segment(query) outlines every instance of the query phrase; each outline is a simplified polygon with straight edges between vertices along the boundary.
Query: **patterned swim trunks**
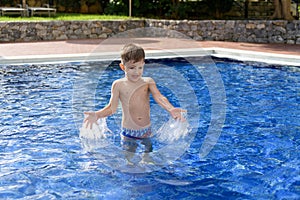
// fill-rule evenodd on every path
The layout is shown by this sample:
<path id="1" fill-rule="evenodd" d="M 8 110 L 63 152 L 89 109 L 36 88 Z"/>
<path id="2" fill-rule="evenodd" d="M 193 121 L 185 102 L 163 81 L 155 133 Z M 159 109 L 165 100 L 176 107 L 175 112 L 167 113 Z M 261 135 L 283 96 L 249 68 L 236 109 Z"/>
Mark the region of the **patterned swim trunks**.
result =
<path id="1" fill-rule="evenodd" d="M 137 130 L 135 130 L 124 128 L 122 128 L 121 134 L 126 137 L 132 138 L 135 139 L 142 139 L 151 137 L 152 133 L 151 128 L 151 126 L 141 129 Z"/>

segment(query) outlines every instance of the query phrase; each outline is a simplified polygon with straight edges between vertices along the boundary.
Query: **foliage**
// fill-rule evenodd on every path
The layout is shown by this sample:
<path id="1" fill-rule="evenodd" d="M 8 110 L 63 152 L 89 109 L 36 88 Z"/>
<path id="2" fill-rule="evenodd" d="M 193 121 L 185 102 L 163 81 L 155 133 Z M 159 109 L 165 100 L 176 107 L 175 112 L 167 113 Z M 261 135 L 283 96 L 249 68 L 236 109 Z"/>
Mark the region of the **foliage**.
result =
<path id="1" fill-rule="evenodd" d="M 204 19 L 229 19 L 234 13 L 228 13 L 234 4 L 234 0 L 132 0 L 132 16 L 137 17 L 168 19 L 195 19 L 199 20 Z M 40 2 L 46 2 L 57 8 L 57 12 L 80 13 L 93 13 L 109 15 L 114 15 L 129 16 L 129 0 L 30 0 L 32 1 L 27 0 L 28 3 L 33 1 Z M 21 0 L 0 0 L 0 6 L 16 6 L 16 4 L 21 2 Z M 275 8 L 276 6 L 276 0 L 267 0 L 273 2 Z M 241 5 L 241 10 L 243 9 Z"/>
<path id="2" fill-rule="evenodd" d="M 10 5 L 13 6 L 15 5 L 15 1 L 13 0 L 1 0 L 0 2 L 0 6 Z"/>
<path id="3" fill-rule="evenodd" d="M 127 1 L 124 2 L 123 0 L 112 0 L 107 6 L 104 11 L 105 14 L 120 15 L 128 15 L 128 5 L 129 7 L 128 3 L 126 3 Z"/>
<path id="4" fill-rule="evenodd" d="M 189 7 L 188 5 L 184 3 L 174 4 L 172 1 L 168 0 L 133 0 L 132 3 L 133 3 L 132 8 L 132 15 L 135 16 L 139 17 L 158 18 L 183 18 L 187 17 L 185 14 Z M 129 1 L 127 0 L 112 0 L 108 5 L 105 10 L 106 15 L 107 14 L 117 14 L 128 15 L 129 9 Z"/>
<path id="5" fill-rule="evenodd" d="M 229 12 L 232 7 L 234 0 L 204 0 L 203 2 L 207 5 L 209 9 L 208 8 L 208 13 L 209 13 L 214 17 L 212 18 L 220 19 L 222 18 L 224 13 Z"/>
<path id="6" fill-rule="evenodd" d="M 192 1 L 180 1 L 172 0 L 174 1 L 166 0 L 132 0 L 133 3 L 132 8 L 132 15 L 139 17 L 155 18 L 178 19 L 198 19 L 202 16 L 206 17 L 211 16 L 211 18 L 221 18 L 223 14 L 231 9 L 234 0 L 214 0 Z M 109 3 L 105 12 L 107 14 L 117 14 L 128 15 L 129 5 L 128 0 L 114 0 Z"/>
<path id="7" fill-rule="evenodd" d="M 66 11 L 68 11 L 79 12 L 80 8 L 80 2 L 81 4 L 80 0 L 59 0 L 59 2 L 57 2 L 59 5 L 64 6 Z"/>

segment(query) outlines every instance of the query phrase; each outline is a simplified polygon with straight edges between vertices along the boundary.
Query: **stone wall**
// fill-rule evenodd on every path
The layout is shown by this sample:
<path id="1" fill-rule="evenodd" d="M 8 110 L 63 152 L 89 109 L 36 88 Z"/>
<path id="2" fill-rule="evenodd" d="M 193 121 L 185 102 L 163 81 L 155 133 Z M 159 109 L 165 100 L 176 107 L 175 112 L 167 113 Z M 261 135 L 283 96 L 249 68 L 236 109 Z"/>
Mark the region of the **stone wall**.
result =
<path id="1" fill-rule="evenodd" d="M 118 21 L 55 21 L 33 22 L 0 22 L 0 42 L 12 42 L 35 41 L 64 40 L 73 39 L 78 39 L 107 38 L 111 36 L 116 33 L 125 31 L 129 29 L 133 29 L 143 27 L 145 26 L 145 20 L 120 20 Z"/>
<path id="2" fill-rule="evenodd" d="M 196 40 L 229 41 L 259 43 L 277 43 L 300 44 L 300 21 L 268 20 L 203 20 L 199 21 L 183 20 L 154 20 L 148 19 L 146 20 L 130 20 L 108 21 L 54 21 L 32 22 L 0 22 L 0 42 L 13 42 L 36 41 L 63 40 L 73 39 L 106 38 L 110 37 L 118 33 L 137 28 L 150 27 L 159 28 L 178 31 Z"/>
<path id="3" fill-rule="evenodd" d="M 251 43 L 279 43 L 296 44 L 300 44 L 300 21 L 298 20 L 291 21 L 291 22 L 283 20 L 213 20 L 191 21 L 185 20 L 181 21 L 169 20 L 147 20 L 147 26 L 152 27 L 157 27 L 167 29 L 175 30 L 185 34 L 192 38 L 196 40 L 205 41 L 209 40 L 218 41 L 248 42 Z"/>

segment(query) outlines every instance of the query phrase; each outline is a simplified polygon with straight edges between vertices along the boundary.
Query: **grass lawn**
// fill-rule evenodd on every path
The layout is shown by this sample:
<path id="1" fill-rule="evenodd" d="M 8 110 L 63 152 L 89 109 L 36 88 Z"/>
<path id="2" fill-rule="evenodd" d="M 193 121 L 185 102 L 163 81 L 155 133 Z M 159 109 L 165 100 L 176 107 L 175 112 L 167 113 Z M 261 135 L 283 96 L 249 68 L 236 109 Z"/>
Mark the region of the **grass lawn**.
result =
<path id="1" fill-rule="evenodd" d="M 0 21 L 43 21 L 62 20 L 66 21 L 77 20 L 120 20 L 137 19 L 141 19 L 139 18 L 134 18 L 126 16 L 108 15 L 87 14 L 72 13 L 57 13 L 56 16 L 51 17 L 43 16 L 39 17 L 39 16 L 30 17 L 10 16 L 2 16 L 0 17 Z"/>

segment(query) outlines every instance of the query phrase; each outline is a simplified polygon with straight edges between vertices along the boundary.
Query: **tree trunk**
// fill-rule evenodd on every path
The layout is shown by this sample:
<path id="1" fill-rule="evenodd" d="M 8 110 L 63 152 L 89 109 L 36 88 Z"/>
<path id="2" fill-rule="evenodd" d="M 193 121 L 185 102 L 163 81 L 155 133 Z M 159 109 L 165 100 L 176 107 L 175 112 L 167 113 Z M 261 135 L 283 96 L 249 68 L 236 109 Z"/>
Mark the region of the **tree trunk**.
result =
<path id="1" fill-rule="evenodd" d="M 291 14 L 291 0 L 274 0 L 274 4 L 275 8 L 274 14 L 272 15 L 271 19 L 279 19 L 292 20 L 294 19 Z"/>
<path id="2" fill-rule="evenodd" d="M 244 18 L 247 19 L 248 19 L 249 13 L 249 0 L 246 0 L 244 4 Z"/>
<path id="3" fill-rule="evenodd" d="M 26 8 L 26 0 L 22 0 L 22 7 L 25 8 Z"/>
<path id="4" fill-rule="evenodd" d="M 173 5 L 177 5 L 179 2 L 179 0 L 172 0 Z"/>
<path id="5" fill-rule="evenodd" d="M 215 18 L 218 19 L 222 19 L 223 13 L 221 12 L 220 11 L 217 7 L 215 13 Z"/>
<path id="6" fill-rule="evenodd" d="M 80 3 L 80 13 L 84 13 L 84 14 L 88 13 L 88 7 L 85 0 L 81 0 Z"/>

